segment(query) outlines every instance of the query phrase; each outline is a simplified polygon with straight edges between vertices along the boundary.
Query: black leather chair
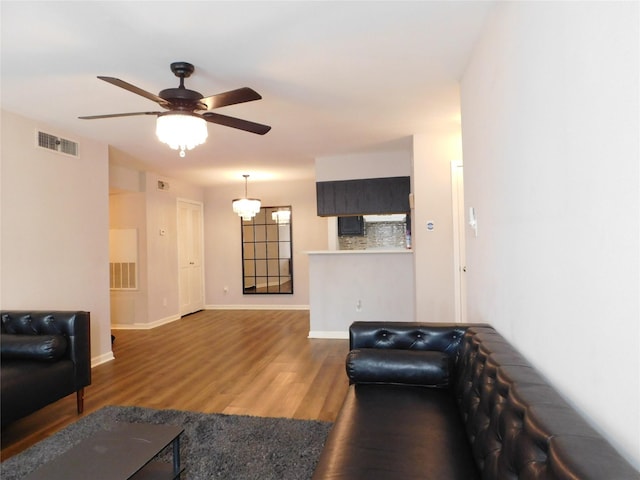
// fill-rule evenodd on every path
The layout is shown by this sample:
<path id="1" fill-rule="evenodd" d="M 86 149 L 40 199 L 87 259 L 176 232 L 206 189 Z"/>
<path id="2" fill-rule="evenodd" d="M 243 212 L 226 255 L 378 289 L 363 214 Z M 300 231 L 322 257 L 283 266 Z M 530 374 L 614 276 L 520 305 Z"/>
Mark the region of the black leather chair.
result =
<path id="1" fill-rule="evenodd" d="M 90 313 L 85 311 L 1 311 L 1 320 L 0 347 L 2 359 L 0 369 L 1 421 L 2 427 L 72 393 L 76 393 L 77 413 L 82 413 L 84 406 L 84 390 L 91 382 Z"/>

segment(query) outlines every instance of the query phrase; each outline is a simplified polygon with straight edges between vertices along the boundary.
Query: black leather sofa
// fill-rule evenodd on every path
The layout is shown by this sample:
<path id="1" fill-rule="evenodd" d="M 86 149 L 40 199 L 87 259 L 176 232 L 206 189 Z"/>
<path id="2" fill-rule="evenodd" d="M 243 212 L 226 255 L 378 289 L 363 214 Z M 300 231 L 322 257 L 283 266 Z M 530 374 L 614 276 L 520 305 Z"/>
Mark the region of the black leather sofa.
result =
<path id="1" fill-rule="evenodd" d="M 1 421 L 2 427 L 72 393 L 76 393 L 78 413 L 82 413 L 84 405 L 84 388 L 91 384 L 90 313 L 83 311 L 1 311 L 0 353 L 1 357 L 0 372 L 0 385 Z"/>
<path id="2" fill-rule="evenodd" d="M 558 479 L 639 480 L 640 475 L 601 435 L 592 428 L 504 338 L 488 325 L 357 322 L 350 327 L 350 349 L 346 364 L 350 387 L 338 417 L 329 435 L 313 476 L 313 480 L 328 479 L 370 480 L 391 479 L 430 479 L 439 480 L 470 479 L 521 480 Z"/>

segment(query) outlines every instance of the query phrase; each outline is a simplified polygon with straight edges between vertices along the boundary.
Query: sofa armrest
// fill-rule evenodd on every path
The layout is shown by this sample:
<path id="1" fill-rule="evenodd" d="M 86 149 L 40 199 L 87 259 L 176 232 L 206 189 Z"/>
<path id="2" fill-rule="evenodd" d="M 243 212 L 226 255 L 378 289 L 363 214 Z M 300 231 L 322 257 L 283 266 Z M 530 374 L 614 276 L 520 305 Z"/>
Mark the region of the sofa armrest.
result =
<path id="1" fill-rule="evenodd" d="M 346 368 L 350 384 L 391 384 L 424 386 L 440 388 L 448 388 L 450 384 L 451 359 L 447 353 L 435 351 L 428 351 L 366 348 L 351 350 L 347 356 Z"/>
<path id="2" fill-rule="evenodd" d="M 90 313 L 85 311 L 78 311 L 68 318 L 70 332 L 71 330 L 73 335 L 70 335 L 70 353 L 76 369 L 76 387 L 80 388 L 91 384 L 91 349 L 90 326 Z"/>

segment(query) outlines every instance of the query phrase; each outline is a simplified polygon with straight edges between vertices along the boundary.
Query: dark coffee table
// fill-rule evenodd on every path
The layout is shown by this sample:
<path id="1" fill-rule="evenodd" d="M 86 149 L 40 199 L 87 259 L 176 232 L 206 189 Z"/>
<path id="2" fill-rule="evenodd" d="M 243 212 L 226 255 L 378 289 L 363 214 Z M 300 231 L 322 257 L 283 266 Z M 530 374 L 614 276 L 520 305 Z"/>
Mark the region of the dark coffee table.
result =
<path id="1" fill-rule="evenodd" d="M 121 480 L 174 479 L 179 478 L 182 471 L 180 464 L 179 437 L 183 430 L 182 426 L 118 423 L 108 430 L 101 431 L 83 440 L 66 452 L 28 475 L 24 480 Z M 173 464 L 152 461 L 163 449 L 173 443 Z"/>

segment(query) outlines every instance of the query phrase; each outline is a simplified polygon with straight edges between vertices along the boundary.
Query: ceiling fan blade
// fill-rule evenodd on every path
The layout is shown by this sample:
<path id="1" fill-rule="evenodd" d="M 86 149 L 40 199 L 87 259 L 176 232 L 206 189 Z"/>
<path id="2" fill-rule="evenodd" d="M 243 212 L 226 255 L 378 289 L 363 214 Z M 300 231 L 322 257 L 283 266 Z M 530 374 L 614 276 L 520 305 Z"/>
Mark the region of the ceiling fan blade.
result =
<path id="1" fill-rule="evenodd" d="M 209 110 L 235 104 L 247 102 L 262 99 L 261 95 L 252 89 L 247 87 L 241 88 L 218 94 L 203 98 L 200 102 L 205 104 Z"/>
<path id="2" fill-rule="evenodd" d="M 129 83 L 114 77 L 98 76 L 97 78 L 114 85 L 122 88 L 126 90 L 144 97 L 155 102 L 164 107 L 167 108 L 169 107 L 169 103 L 162 98 L 156 95 L 146 91 Z"/>
<path id="3" fill-rule="evenodd" d="M 269 126 L 256 123 L 211 112 L 205 112 L 201 116 L 209 122 L 258 134 L 263 135 L 270 131 L 271 127 Z"/>
<path id="4" fill-rule="evenodd" d="M 77 117 L 80 119 L 99 119 L 119 117 L 135 116 L 144 115 L 158 115 L 162 112 L 133 112 L 131 113 L 125 113 L 109 114 L 101 115 L 85 116 Z"/>

